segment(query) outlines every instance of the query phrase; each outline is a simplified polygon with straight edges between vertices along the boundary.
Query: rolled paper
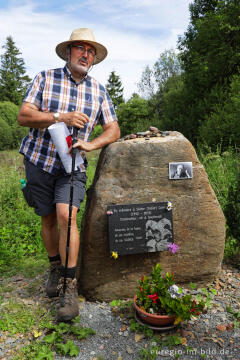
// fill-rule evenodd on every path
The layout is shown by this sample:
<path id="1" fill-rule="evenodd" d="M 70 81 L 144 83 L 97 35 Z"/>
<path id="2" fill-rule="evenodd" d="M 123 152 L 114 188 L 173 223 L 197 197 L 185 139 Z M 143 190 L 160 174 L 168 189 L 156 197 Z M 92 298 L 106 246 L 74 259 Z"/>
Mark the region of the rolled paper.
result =
<path id="1" fill-rule="evenodd" d="M 71 136 L 69 131 L 65 123 L 63 122 L 59 122 L 48 127 L 49 132 L 51 136 L 53 142 L 55 146 L 63 165 L 65 169 L 66 173 L 71 173 L 72 167 L 72 158 L 68 151 L 69 151 L 69 147 L 71 146 Z M 84 162 L 80 153 L 81 152 L 77 152 L 75 160 L 75 169 L 73 170 L 78 170 L 80 165 Z"/>

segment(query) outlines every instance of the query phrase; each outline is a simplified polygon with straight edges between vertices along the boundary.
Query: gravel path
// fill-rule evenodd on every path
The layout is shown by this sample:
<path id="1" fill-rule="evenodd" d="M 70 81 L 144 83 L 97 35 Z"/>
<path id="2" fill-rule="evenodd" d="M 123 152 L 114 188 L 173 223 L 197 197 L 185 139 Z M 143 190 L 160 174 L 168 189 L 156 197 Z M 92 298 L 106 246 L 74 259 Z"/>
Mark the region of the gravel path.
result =
<path id="1" fill-rule="evenodd" d="M 240 274 L 237 270 L 224 267 L 217 280 L 210 285 L 217 290 L 211 309 L 197 318 L 182 324 L 179 328 L 166 333 L 155 332 L 156 337 L 166 342 L 170 336 L 177 335 L 182 338 L 183 344 L 173 347 L 165 346 L 158 350 L 151 350 L 157 354 L 157 359 L 189 359 L 240 360 L 240 318 L 236 327 L 233 323 L 234 318 L 226 308 L 231 308 L 235 313 L 240 311 Z M 140 359 L 140 353 L 143 348 L 150 350 L 155 346 L 153 338 L 146 338 L 143 334 L 130 331 L 130 314 L 117 308 L 113 308 L 107 303 L 91 302 L 85 301 L 80 298 L 80 325 L 92 328 L 96 331 L 96 335 L 92 335 L 85 340 L 73 340 L 80 348 L 80 354 L 74 359 L 89 360 L 121 360 Z M 49 308 L 54 306 L 54 301 L 46 298 L 44 291 L 44 277 L 30 280 L 36 284 L 40 283 L 40 290 L 32 285 L 32 294 L 29 298 L 29 281 L 22 277 L 14 277 L 7 280 L 0 280 L 1 286 L 6 288 L 6 284 L 13 289 L 2 296 L 0 308 L 11 299 L 22 302 L 28 306 L 33 306 L 40 303 Z M 0 331 L 0 359 L 11 359 L 13 352 L 31 340 L 29 336 L 20 334 L 10 335 L 6 332 Z M 69 357 L 55 355 L 54 359 L 59 360 L 69 359 Z M 151 356 L 144 359 L 151 359 Z"/>

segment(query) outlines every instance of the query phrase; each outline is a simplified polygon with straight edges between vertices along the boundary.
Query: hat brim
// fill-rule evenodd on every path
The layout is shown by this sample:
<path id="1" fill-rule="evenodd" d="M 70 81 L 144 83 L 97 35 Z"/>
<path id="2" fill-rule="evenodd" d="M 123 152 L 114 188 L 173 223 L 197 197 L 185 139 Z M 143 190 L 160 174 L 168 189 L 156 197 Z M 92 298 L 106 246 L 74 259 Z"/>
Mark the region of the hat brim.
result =
<path id="1" fill-rule="evenodd" d="M 94 64 L 98 64 L 99 63 L 105 59 L 108 53 L 106 48 L 101 44 L 94 41 L 86 40 L 88 41 L 80 40 L 78 41 L 80 41 L 91 45 L 95 48 L 96 52 L 96 56 L 94 62 Z M 67 49 L 68 45 L 73 44 L 71 43 L 77 42 L 78 40 L 70 41 L 66 41 L 61 43 L 56 46 L 56 52 L 59 57 L 64 60 L 67 61 Z"/>

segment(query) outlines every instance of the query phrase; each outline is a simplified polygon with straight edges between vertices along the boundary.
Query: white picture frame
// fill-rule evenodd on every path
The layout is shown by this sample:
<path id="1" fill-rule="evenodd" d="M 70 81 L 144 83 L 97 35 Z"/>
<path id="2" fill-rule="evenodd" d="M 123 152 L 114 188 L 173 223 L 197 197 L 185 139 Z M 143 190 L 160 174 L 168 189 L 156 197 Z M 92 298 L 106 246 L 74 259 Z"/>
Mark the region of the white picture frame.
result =
<path id="1" fill-rule="evenodd" d="M 193 173 L 192 162 L 173 162 L 169 163 L 169 179 L 174 180 L 192 179 L 193 175 Z"/>

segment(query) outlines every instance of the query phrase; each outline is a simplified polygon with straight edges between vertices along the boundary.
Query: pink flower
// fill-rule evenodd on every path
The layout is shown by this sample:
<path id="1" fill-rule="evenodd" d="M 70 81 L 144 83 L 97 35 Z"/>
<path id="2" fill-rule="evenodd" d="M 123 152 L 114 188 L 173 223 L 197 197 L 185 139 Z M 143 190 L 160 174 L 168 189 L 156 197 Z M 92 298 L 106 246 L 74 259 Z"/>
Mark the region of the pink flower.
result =
<path id="1" fill-rule="evenodd" d="M 148 295 L 148 299 L 149 298 L 156 304 L 158 299 L 160 298 L 157 296 L 157 293 L 152 294 L 154 295 Z"/>
<path id="2" fill-rule="evenodd" d="M 171 243 L 169 244 L 168 245 L 169 251 L 173 254 L 177 252 L 179 250 L 179 246 L 177 244 Z"/>

